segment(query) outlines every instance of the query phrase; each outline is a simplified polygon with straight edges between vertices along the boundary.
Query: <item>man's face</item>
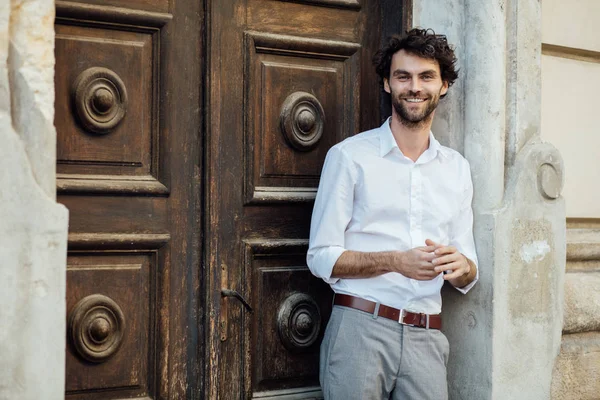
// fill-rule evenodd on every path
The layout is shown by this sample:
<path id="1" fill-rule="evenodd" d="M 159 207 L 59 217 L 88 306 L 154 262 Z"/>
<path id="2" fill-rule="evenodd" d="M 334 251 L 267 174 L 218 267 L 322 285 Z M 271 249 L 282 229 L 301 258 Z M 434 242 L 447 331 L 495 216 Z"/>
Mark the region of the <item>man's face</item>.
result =
<path id="1" fill-rule="evenodd" d="M 386 92 L 390 93 L 393 107 L 401 122 L 407 125 L 416 125 L 433 117 L 432 113 L 436 108 L 441 95 L 445 94 L 448 89 L 448 83 L 442 80 L 438 62 L 434 59 L 426 59 L 400 50 L 393 55 L 390 71 L 390 79 L 384 79 L 384 88 Z"/>

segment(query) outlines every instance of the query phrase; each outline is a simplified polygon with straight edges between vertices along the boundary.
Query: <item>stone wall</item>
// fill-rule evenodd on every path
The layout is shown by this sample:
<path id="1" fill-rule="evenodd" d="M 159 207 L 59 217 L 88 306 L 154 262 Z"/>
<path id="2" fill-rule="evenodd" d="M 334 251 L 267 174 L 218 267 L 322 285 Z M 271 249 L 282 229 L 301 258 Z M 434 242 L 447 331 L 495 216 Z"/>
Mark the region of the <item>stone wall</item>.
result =
<path id="1" fill-rule="evenodd" d="M 541 19 L 540 2 L 536 0 L 507 1 L 447 0 L 442 7 L 438 0 L 415 1 L 413 20 L 415 26 L 430 27 L 439 33 L 445 33 L 457 45 L 463 83 L 446 109 L 436 115 L 435 129 L 448 129 L 442 133 L 435 132 L 443 142 L 460 150 L 470 162 L 474 184 L 474 230 L 480 265 L 480 283 L 465 297 L 452 290 L 444 291 L 444 329 L 451 343 L 451 357 L 448 365 L 450 394 L 452 399 L 549 399 L 551 390 L 552 369 L 560 347 L 565 259 L 565 216 L 564 201 L 560 196 L 563 184 L 563 166 L 561 157 L 554 147 L 540 141 L 540 57 Z"/>
<path id="2" fill-rule="evenodd" d="M 0 2 L 0 204 L 0 261 L 0 385 L 0 399 L 64 399 L 66 248 L 67 244 L 68 210 L 55 202 L 56 133 L 53 126 L 54 110 L 54 26 L 54 0 L 13 0 Z"/>

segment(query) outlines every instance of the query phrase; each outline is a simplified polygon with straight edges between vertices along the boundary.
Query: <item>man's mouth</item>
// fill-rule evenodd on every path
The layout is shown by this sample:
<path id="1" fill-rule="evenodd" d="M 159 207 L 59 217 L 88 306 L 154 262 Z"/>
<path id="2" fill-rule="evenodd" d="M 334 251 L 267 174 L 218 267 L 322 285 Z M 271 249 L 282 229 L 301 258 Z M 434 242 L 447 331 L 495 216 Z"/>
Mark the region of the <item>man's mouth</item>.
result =
<path id="1" fill-rule="evenodd" d="M 412 103 L 420 103 L 425 101 L 427 99 L 421 98 L 404 98 L 405 101 Z"/>

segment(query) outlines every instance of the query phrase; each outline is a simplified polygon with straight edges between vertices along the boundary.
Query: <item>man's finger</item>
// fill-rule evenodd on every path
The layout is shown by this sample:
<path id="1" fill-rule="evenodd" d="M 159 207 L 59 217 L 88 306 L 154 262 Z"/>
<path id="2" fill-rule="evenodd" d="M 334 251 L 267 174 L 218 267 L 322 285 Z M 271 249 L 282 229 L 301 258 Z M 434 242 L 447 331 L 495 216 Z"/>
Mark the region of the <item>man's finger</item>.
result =
<path id="1" fill-rule="evenodd" d="M 437 266 L 443 266 L 450 263 L 455 262 L 461 260 L 457 257 L 456 253 L 452 253 L 447 255 L 440 257 L 439 256 L 435 257 L 432 261 L 433 264 Z M 447 268 L 443 268 L 441 269 L 445 269 Z"/>
<path id="2" fill-rule="evenodd" d="M 460 263 L 453 263 L 447 265 L 448 269 L 446 270 L 451 270 L 452 272 L 444 274 L 443 278 L 445 279 L 443 280 L 449 280 L 457 278 L 465 274 L 466 270 L 465 269 L 461 267 Z"/>
<path id="3" fill-rule="evenodd" d="M 435 265 L 433 265 L 430 261 L 424 260 L 423 260 L 420 265 L 420 268 L 426 270 L 431 271 L 435 271 Z"/>
<path id="4" fill-rule="evenodd" d="M 462 266 L 460 262 L 454 261 L 453 262 L 444 264 L 442 265 L 436 265 L 435 268 L 436 271 L 442 272 L 446 274 L 450 273 L 459 268 Z"/>
<path id="5" fill-rule="evenodd" d="M 437 248 L 434 246 L 420 246 L 422 247 L 417 247 L 414 249 L 430 253 L 434 251 Z"/>
<path id="6" fill-rule="evenodd" d="M 428 246 L 434 246 L 435 248 L 439 248 L 444 247 L 444 245 L 440 243 L 434 242 L 434 241 L 430 239 L 426 239 L 425 244 Z"/>
<path id="7" fill-rule="evenodd" d="M 426 261 L 429 263 L 431 263 L 436 257 L 437 256 L 433 253 L 424 252 L 419 256 L 420 260 Z"/>
<path id="8" fill-rule="evenodd" d="M 436 273 L 422 271 L 418 276 L 418 280 L 431 280 L 433 279 L 438 275 L 440 274 Z"/>
<path id="9" fill-rule="evenodd" d="M 457 249 L 453 246 L 442 246 L 444 247 L 437 248 L 434 252 L 438 255 L 456 253 L 457 251 Z"/>

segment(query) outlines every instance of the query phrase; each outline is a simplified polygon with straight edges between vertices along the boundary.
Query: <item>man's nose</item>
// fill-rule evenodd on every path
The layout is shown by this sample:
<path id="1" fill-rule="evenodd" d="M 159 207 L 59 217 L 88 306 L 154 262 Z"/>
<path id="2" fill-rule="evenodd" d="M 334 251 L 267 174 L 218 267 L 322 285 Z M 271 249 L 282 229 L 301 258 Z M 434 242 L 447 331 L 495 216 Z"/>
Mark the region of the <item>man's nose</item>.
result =
<path id="1" fill-rule="evenodd" d="M 421 91 L 421 83 L 419 79 L 413 79 L 411 80 L 410 89 L 411 91 L 416 93 Z"/>

